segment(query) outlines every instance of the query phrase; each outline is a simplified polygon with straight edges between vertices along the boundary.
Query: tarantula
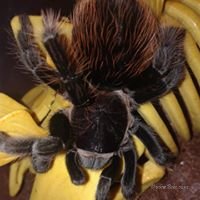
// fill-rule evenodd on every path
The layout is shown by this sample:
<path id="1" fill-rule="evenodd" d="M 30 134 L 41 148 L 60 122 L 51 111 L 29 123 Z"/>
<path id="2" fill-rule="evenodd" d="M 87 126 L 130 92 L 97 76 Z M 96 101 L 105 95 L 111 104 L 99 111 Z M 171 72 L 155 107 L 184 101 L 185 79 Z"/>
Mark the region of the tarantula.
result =
<path id="1" fill-rule="evenodd" d="M 156 18 L 141 0 L 84 0 L 78 1 L 73 11 L 71 21 L 73 25 L 71 41 L 59 31 L 61 25 L 60 16 L 51 12 L 42 12 L 44 30 L 42 41 L 56 68 L 50 67 L 46 62 L 46 55 L 36 42 L 33 32 L 33 28 L 28 16 L 20 16 L 21 29 L 18 33 L 17 39 L 21 61 L 37 80 L 47 84 L 72 102 L 73 106 L 66 110 L 61 110 L 53 115 L 49 123 L 49 136 L 45 138 L 11 138 L 5 133 L 0 133 L 0 151 L 24 156 L 31 155 L 34 169 L 38 172 L 44 172 L 49 169 L 55 154 L 64 148 L 66 152 L 66 165 L 72 182 L 77 185 L 83 184 L 86 180 L 83 168 L 103 169 L 97 188 L 96 195 L 97 200 L 106 199 L 112 184 L 115 180 L 119 162 L 123 157 L 125 166 L 121 179 L 121 189 L 125 198 L 130 199 L 135 193 L 135 184 L 137 157 L 132 140 L 132 134 L 136 134 L 138 138 L 142 141 L 156 162 L 163 165 L 170 159 L 170 155 L 159 139 L 154 133 L 153 129 L 144 122 L 137 112 L 139 104 L 157 98 L 177 86 L 184 76 L 184 57 L 183 48 L 184 30 L 178 28 L 161 26 Z"/>

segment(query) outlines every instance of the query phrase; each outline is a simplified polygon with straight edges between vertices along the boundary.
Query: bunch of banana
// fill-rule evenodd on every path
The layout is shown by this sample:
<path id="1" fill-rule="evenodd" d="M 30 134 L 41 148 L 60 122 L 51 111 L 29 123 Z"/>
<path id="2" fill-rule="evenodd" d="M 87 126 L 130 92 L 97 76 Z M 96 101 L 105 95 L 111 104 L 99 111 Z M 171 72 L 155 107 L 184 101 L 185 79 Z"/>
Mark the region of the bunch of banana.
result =
<path id="1" fill-rule="evenodd" d="M 200 99 L 199 95 L 200 81 L 200 54 L 198 46 L 200 45 L 200 0 L 180 0 L 176 1 L 170 0 L 145 0 L 150 7 L 151 7 L 162 23 L 169 26 L 180 26 L 186 29 L 185 52 L 187 62 L 185 79 L 176 91 L 172 91 L 158 100 L 156 104 L 149 102 L 140 106 L 139 113 L 143 118 L 160 136 L 165 143 L 174 154 L 178 154 L 178 148 L 172 136 L 173 132 L 177 133 L 180 137 L 187 141 L 191 138 L 191 131 L 196 133 L 200 131 Z M 57 110 L 69 107 L 70 103 L 66 101 L 54 91 L 48 87 L 40 85 L 26 94 L 22 100 L 27 107 L 21 105 L 4 94 L 0 94 L 0 131 L 6 131 L 12 136 L 27 134 L 31 136 L 38 136 L 45 137 L 48 131 L 47 128 L 48 120 Z M 96 188 L 101 171 L 95 171 L 87 170 L 89 176 L 89 180 L 86 184 L 79 186 L 73 185 L 70 180 L 65 165 L 63 154 L 59 154 L 55 159 L 53 166 L 49 171 L 43 174 L 36 174 L 30 200 L 41 200 L 45 199 L 50 200 L 56 199 L 63 200 L 68 199 L 73 200 L 83 199 L 94 200 Z M 138 157 L 140 157 L 144 154 L 149 160 L 142 165 L 138 166 L 141 176 L 141 192 L 145 190 L 153 184 L 160 180 L 165 175 L 165 169 L 155 163 L 149 155 L 145 147 L 136 136 L 132 139 L 136 146 Z M 13 163 L 10 168 L 10 179 L 9 181 L 10 195 L 15 196 L 20 190 L 23 180 L 24 173 L 28 170 L 34 173 L 28 158 Z M 42 23 L 40 17 L 30 17 L 33 26 L 37 28 L 37 41 L 45 51 L 41 43 Z M 0 167 L 18 158 L 6 154 L 0 153 Z M 63 26 L 63 31 L 70 39 L 71 35 L 72 25 L 66 22 Z M 15 35 L 20 29 L 20 25 L 16 16 L 11 23 Z M 123 197 L 118 189 L 114 199 L 117 200 L 122 200 Z M 47 54 L 47 62 L 53 67 L 51 59 Z M 40 127 L 36 124 L 41 121 L 43 122 Z M 26 127 L 23 125 L 26 120 Z M 34 112 L 34 119 L 32 114 Z M 47 184 L 52 182 L 54 184 Z"/>

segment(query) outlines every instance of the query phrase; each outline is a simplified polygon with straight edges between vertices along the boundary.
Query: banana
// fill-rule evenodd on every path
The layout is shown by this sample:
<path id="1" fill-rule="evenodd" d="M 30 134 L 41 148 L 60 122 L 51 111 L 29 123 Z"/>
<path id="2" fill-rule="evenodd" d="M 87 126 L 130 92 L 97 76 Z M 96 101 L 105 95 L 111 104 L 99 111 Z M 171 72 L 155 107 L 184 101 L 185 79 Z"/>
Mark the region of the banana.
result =
<path id="1" fill-rule="evenodd" d="M 192 34 L 187 33 L 186 35 L 185 44 L 184 46 L 186 59 L 193 73 L 196 78 L 196 80 L 198 81 L 199 87 L 200 85 L 200 52 L 197 45 L 196 44 L 194 40 L 191 35 Z"/>
<path id="2" fill-rule="evenodd" d="M 16 110 L 18 111 L 14 111 L 0 118 L 0 132 L 5 132 L 9 135 L 13 137 L 43 137 L 47 135 L 47 131 L 46 131 L 38 126 L 36 124 L 29 113 L 27 111 L 23 110 Z M 11 155 L 6 153 L 0 152 L 0 166 L 2 166 L 11 162 L 12 161 L 16 160 L 18 157 L 19 156 Z"/>
<path id="3" fill-rule="evenodd" d="M 143 165 L 145 166 L 140 167 L 141 179 L 142 185 L 141 189 L 141 192 L 143 192 L 155 183 L 159 181 L 165 174 L 165 168 L 157 164 L 156 163 L 149 160 L 150 161 L 148 161 Z M 154 173 L 155 172 L 157 173 Z"/>
<path id="4" fill-rule="evenodd" d="M 39 16 L 29 16 L 29 18 L 32 24 L 35 25 L 33 30 L 35 38 L 35 40 L 45 54 L 46 56 L 46 61 L 49 65 L 50 66 L 55 68 L 55 66 L 52 60 L 44 46 L 42 42 L 42 36 L 44 29 L 42 18 Z M 62 22 L 59 27 L 60 33 L 61 33 L 67 36 L 69 40 L 69 44 L 70 44 L 72 32 L 72 25 L 67 18 L 62 18 Z M 19 23 L 19 18 L 20 17 L 16 16 L 11 20 L 11 26 L 14 33 L 15 38 L 17 38 L 17 35 L 21 28 L 20 21 Z"/>
<path id="5" fill-rule="evenodd" d="M 11 162 L 16 160 L 18 157 L 13 155 L 10 155 L 6 153 L 0 152 L 0 167 L 5 165 Z"/>
<path id="6" fill-rule="evenodd" d="M 189 114 L 192 120 L 193 129 L 195 132 L 199 132 L 199 127 L 198 123 L 199 117 L 198 111 L 199 113 L 199 98 L 197 92 L 191 79 L 188 73 L 186 75 L 186 80 L 184 80 L 182 85 L 179 90 L 183 91 L 182 92 L 183 99 L 185 99 L 185 102 L 188 108 Z M 187 62 L 198 82 L 200 85 L 200 53 L 198 47 L 195 42 L 190 33 L 186 32 L 186 37 L 184 43 L 184 49 Z M 180 24 L 173 18 L 164 13 L 162 17 L 161 16 L 161 21 L 165 24 L 167 21 L 168 25 L 172 24 L 174 26 L 180 26 Z M 181 129 L 176 133 L 181 133 L 181 134 L 185 139 L 189 139 L 189 134 L 183 133 L 189 131 L 187 130 L 181 132 Z M 180 126 L 180 129 L 182 126 L 182 130 L 184 130 L 184 124 L 186 123 L 181 122 L 181 117 L 180 120 L 180 122 L 178 117 L 178 121 L 173 124 L 177 125 L 178 122 Z M 163 109 L 167 109 L 165 110 L 169 113 L 170 109 L 166 108 L 166 104 L 165 107 L 163 104 Z M 170 111 L 172 111 L 175 115 L 177 111 L 177 110 L 175 109 Z M 161 98 L 160 101 L 161 103 L 163 98 Z M 196 105 L 196 109 L 195 111 L 195 107 Z M 199 34 L 200 36 L 200 31 Z"/>
<path id="7" fill-rule="evenodd" d="M 146 104 L 141 105 L 138 111 L 139 111 L 140 115 L 141 115 L 148 125 L 150 125 L 160 137 L 163 141 L 176 156 L 178 152 L 178 149 L 172 137 L 165 124 L 162 120 L 152 104 L 150 103 L 144 103 Z"/>
<path id="8" fill-rule="evenodd" d="M 196 133 L 200 132 L 200 99 L 197 92 L 192 80 L 188 72 L 186 70 L 186 75 L 185 79 L 182 83 L 179 88 L 179 90 L 184 101 L 186 105 L 190 115 L 193 128 L 193 132 Z"/>
<path id="9" fill-rule="evenodd" d="M 95 199 L 95 193 L 99 178 L 101 172 L 100 170 L 90 171 L 88 169 L 89 174 L 87 183 L 83 185 L 77 186 L 72 183 L 71 182 L 65 163 L 65 155 L 63 154 L 59 154 L 61 155 L 56 156 L 53 166 L 47 173 L 41 174 L 37 174 L 34 183 L 31 195 L 30 200 L 56 200 L 54 199 L 64 200 L 68 199 L 73 200 L 80 200 L 85 199 L 90 200 Z"/>
<path id="10" fill-rule="evenodd" d="M 20 104 L 8 96 L 2 93 L 0 93 L 0 118 L 14 111 L 15 110 L 29 110 L 26 107 Z"/>
<path id="11" fill-rule="evenodd" d="M 31 167 L 31 163 L 29 158 L 25 158 L 11 165 L 9 175 L 9 195 L 13 197 L 17 195 L 21 188 L 23 182 L 23 178 L 25 174 Z"/>
<path id="12" fill-rule="evenodd" d="M 187 141 L 189 140 L 191 136 L 190 135 L 190 131 L 188 127 L 187 122 L 182 111 L 180 106 L 173 92 L 171 92 L 161 98 L 159 100 L 163 109 L 165 112 L 169 120 L 176 132 L 177 133 L 184 139 Z"/>
<path id="13" fill-rule="evenodd" d="M 35 122 L 31 116 L 27 111 L 22 110 L 18 110 L 16 111 L 11 112 L 13 113 L 8 114 L 5 116 L 0 118 L 0 131 L 8 133 L 10 136 L 17 137 L 43 137 L 47 135 L 47 131 L 46 131 L 38 126 Z"/>
<path id="14" fill-rule="evenodd" d="M 46 135 L 46 131 L 45 131 L 41 128 L 37 126 L 29 112 L 28 108 L 20 104 L 6 95 L 0 93 L 0 131 L 8 133 L 8 135 L 15 137 L 29 136 L 32 137 L 41 137 Z M 12 155 L 10 155 L 6 153 L 0 152 L 0 166 L 2 166 L 11 162 L 15 160 L 19 157 Z"/>
<path id="15" fill-rule="evenodd" d="M 189 8 L 185 5 L 179 2 L 173 1 L 167 1 L 165 4 L 165 6 L 164 13 L 178 20 L 191 34 L 194 38 L 200 48 L 200 16 L 191 9 Z"/>
<path id="16" fill-rule="evenodd" d="M 56 92 L 51 89 L 47 86 L 43 85 L 39 85 L 41 86 L 34 88 L 27 93 L 25 95 L 22 99 L 22 102 L 31 110 L 35 113 L 36 118 L 38 121 L 42 121 L 45 116 L 46 118 L 46 113 L 48 113 L 52 103 L 54 102 L 54 98 L 56 94 Z"/>
<path id="17" fill-rule="evenodd" d="M 157 17 L 160 17 L 162 13 L 164 5 L 165 0 L 154 0 L 148 1 L 150 0 L 144 0 L 144 1 L 152 10 Z"/>
<path id="18" fill-rule="evenodd" d="M 145 150 L 145 146 L 144 145 L 139 139 L 140 138 L 136 138 L 138 137 L 134 135 L 133 138 L 133 142 L 136 150 L 137 156 L 139 159 L 141 157 Z"/>
<path id="19" fill-rule="evenodd" d="M 38 121 L 42 121 L 43 119 L 47 117 L 47 113 L 50 115 L 61 109 L 67 108 L 71 106 L 71 103 L 68 101 L 64 100 L 64 98 L 60 95 L 56 94 L 56 92 L 52 89 L 49 87 L 45 85 L 39 85 L 31 90 L 27 93 L 25 95 L 22 99 L 22 102 L 32 111 L 33 111 Z M 46 127 L 43 122 L 42 127 Z M 46 118 L 45 123 L 46 121 L 45 125 L 48 121 Z"/>
<path id="20" fill-rule="evenodd" d="M 186 5 L 192 9 L 200 15 L 200 1 L 198 0 L 177 0 L 180 2 Z"/>
<path id="21" fill-rule="evenodd" d="M 177 27 L 181 27 L 183 26 L 179 23 L 181 22 L 179 22 L 175 19 L 165 13 L 163 13 L 160 18 L 160 21 L 161 25 L 165 27 L 165 26 L 169 26 L 170 28 L 170 26 Z"/>
<path id="22" fill-rule="evenodd" d="M 99 178 L 101 171 L 99 170 L 86 170 L 89 175 L 89 179 L 86 184 L 78 186 L 72 184 L 70 180 L 69 175 L 66 169 L 65 163 L 65 159 L 63 154 L 59 154 L 55 159 L 53 167 L 47 173 L 43 174 L 37 174 L 35 180 L 32 191 L 31 195 L 30 200 L 44 200 L 42 199 L 53 200 L 55 199 L 64 200 L 68 199 L 73 200 L 80 200 L 84 199 L 91 200 L 95 199 L 95 194 Z M 160 180 L 165 174 L 165 168 L 162 167 L 154 163 L 155 162 L 147 161 L 143 167 L 139 167 L 140 175 L 141 173 L 142 179 L 141 177 L 142 185 L 141 192 L 145 191 L 148 187 Z M 118 187 L 114 194 L 114 200 L 122 200 L 123 197 Z M 60 181 L 54 181 L 58 179 Z M 46 184 L 48 183 L 54 183 L 52 184 Z"/>

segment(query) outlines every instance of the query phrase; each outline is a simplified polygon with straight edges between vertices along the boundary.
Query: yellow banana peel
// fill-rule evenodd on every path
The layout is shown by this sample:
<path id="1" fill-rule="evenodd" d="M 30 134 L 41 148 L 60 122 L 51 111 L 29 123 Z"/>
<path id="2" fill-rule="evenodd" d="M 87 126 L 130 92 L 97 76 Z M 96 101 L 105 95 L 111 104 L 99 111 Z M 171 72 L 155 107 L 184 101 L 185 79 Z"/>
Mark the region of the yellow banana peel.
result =
<path id="1" fill-rule="evenodd" d="M 25 95 L 22 100 L 29 109 L 0 93 L 0 131 L 9 131 L 10 136 L 19 136 L 19 134 L 25 136 L 46 136 L 48 132 L 47 127 L 48 121 L 52 114 L 60 109 L 69 107 L 71 104 L 63 99 L 62 97 L 46 86 L 42 85 L 35 88 Z M 94 199 L 96 188 L 101 170 L 97 171 L 87 170 L 89 181 L 85 184 L 80 186 L 76 186 L 71 183 L 65 164 L 64 154 L 59 154 L 56 157 L 52 167 L 49 171 L 43 174 L 36 174 L 36 177 L 30 199 L 35 200 L 45 199 L 47 200 L 86 199 L 90 200 Z M 185 46 L 186 58 L 191 69 L 199 82 L 200 78 L 199 71 L 199 51 L 195 43 L 200 44 L 200 15 L 197 15 L 200 11 L 198 0 L 184 0 L 174 1 L 154 0 L 150 1 L 146 0 L 156 15 L 160 17 L 161 21 L 174 25 L 180 23 L 189 32 L 186 37 Z M 174 94 L 170 93 L 159 100 L 159 101 L 174 129 L 187 141 L 190 137 L 188 125 L 180 106 Z M 154 107 L 151 103 L 147 103 L 140 106 L 139 112 L 147 123 L 154 128 L 156 132 L 162 139 L 174 154 L 178 153 L 177 147 L 170 133 L 165 124 Z M 199 124 L 200 120 L 200 110 L 199 96 L 190 76 L 187 72 L 186 77 L 179 89 L 190 115 L 193 127 L 193 131 L 200 132 L 200 128 Z M 153 184 L 160 180 L 165 175 L 165 168 L 157 165 L 149 155 L 149 160 L 143 166 L 139 166 L 139 171 L 141 175 L 141 191 L 145 190 Z M 30 161 L 26 159 L 12 165 L 10 171 L 10 192 L 11 196 L 15 196 L 20 189 L 24 174 L 28 169 L 31 170 Z M 34 32 L 38 43 L 46 54 L 46 59 L 49 65 L 55 67 L 41 42 L 41 38 L 43 27 L 40 17 L 34 17 L 30 17 L 32 23 L 38 30 Z M 135 135 L 133 141 L 135 144 L 138 156 L 139 157 L 144 153 L 148 155 L 147 150 Z M 6 164 L 16 159 L 15 156 L 0 153 L 0 165 Z M 71 36 L 72 25 L 66 21 L 62 26 L 62 31 L 67 34 L 70 39 Z M 19 19 L 16 16 L 11 23 L 15 36 L 20 29 Z M 121 192 L 117 191 L 114 198 L 116 200 L 123 200 Z M 43 129 L 35 123 L 41 121 L 45 119 L 42 125 Z M 30 113 L 35 113 L 34 120 Z M 23 125 L 26 120 L 26 127 Z"/>
<path id="2" fill-rule="evenodd" d="M 21 188 L 23 183 L 23 179 L 26 172 L 32 169 L 31 163 L 29 158 L 25 158 L 23 159 L 18 161 L 11 165 L 9 175 L 9 195 L 13 197 L 17 195 Z M 33 170 L 32 171 L 33 173 Z"/>
<path id="3" fill-rule="evenodd" d="M 134 135 L 133 138 L 133 143 L 135 147 L 138 158 L 140 158 L 144 152 L 145 151 L 145 147 L 143 143 L 137 138 L 138 137 Z"/>
<path id="4" fill-rule="evenodd" d="M 0 93 L 0 118 L 14 111 L 15 110 L 27 110 L 27 108 L 14 100 L 11 98 L 10 98 L 6 95 L 2 93 Z"/>
<path id="5" fill-rule="evenodd" d="M 144 0 L 145 2 L 152 10 L 157 17 L 160 17 L 162 13 L 164 6 L 165 0 Z"/>
<path id="6" fill-rule="evenodd" d="M 166 1 L 164 11 L 166 14 L 178 20 L 183 26 L 183 27 L 187 29 L 187 31 L 191 33 L 198 45 L 199 47 L 200 45 L 200 15 L 199 15 L 194 11 L 192 9 L 181 3 L 176 1 Z"/>
<path id="7" fill-rule="evenodd" d="M 56 94 L 56 92 L 52 89 L 46 85 L 38 85 L 40 86 L 34 88 L 27 93 L 22 99 L 22 102 L 29 107 L 30 110 L 35 113 L 35 115 L 38 121 L 42 121 L 44 122 L 40 125 L 44 128 L 44 127 L 47 128 L 49 119 L 53 114 L 59 110 L 67 108 L 71 106 L 71 104 L 69 101 L 65 101 L 63 97 L 60 95 Z M 43 121 L 44 117 L 46 120 Z M 48 112 L 48 117 L 47 115 Z"/>
<path id="8" fill-rule="evenodd" d="M 195 133 L 199 133 L 200 131 L 200 98 L 198 94 L 191 78 L 188 72 L 187 71 L 185 79 L 182 83 L 179 88 L 179 90 L 184 101 L 186 105 L 189 112 L 190 117 L 191 119 L 193 131 Z"/>
<path id="9" fill-rule="evenodd" d="M 12 155 L 10 155 L 6 153 L 0 152 L 0 167 L 5 165 L 17 159 L 19 157 Z"/>
<path id="10" fill-rule="evenodd" d="M 168 15 L 165 13 L 163 13 L 160 18 L 160 21 L 163 26 L 169 26 L 178 27 L 182 27 L 182 26 L 179 21 L 178 21 L 172 17 Z"/>
<path id="11" fill-rule="evenodd" d="M 22 110 L 18 110 L 16 111 L 11 112 L 13 113 L 8 114 L 3 117 L 0 118 L 0 131 L 8 133 L 11 136 L 16 137 L 43 137 L 47 135 L 47 131 L 46 131 L 38 126 L 35 122 L 31 116 L 27 111 Z"/>
<path id="12" fill-rule="evenodd" d="M 173 92 L 171 92 L 167 95 L 163 96 L 159 101 L 170 122 L 176 133 L 180 135 L 182 138 L 186 140 L 186 141 L 190 139 L 191 135 L 190 136 L 190 131 L 182 110 Z"/>
<path id="13" fill-rule="evenodd" d="M 149 159 L 141 168 L 140 166 L 141 182 L 141 191 L 144 191 L 150 187 L 155 183 L 159 181 L 165 174 L 165 168 L 161 166 L 150 160 Z M 157 173 L 154 173 L 155 172 Z"/>
<path id="14" fill-rule="evenodd" d="M 193 73 L 196 78 L 197 81 L 200 87 L 200 66 L 199 68 L 200 64 L 200 52 L 198 47 L 195 41 L 192 37 L 190 33 L 187 33 L 186 36 L 185 43 L 184 48 L 185 46 L 185 53 L 187 61 Z"/>
<path id="15" fill-rule="evenodd" d="M 180 2 L 186 5 L 196 12 L 200 15 L 200 1 L 198 0 L 177 0 Z"/>
<path id="16" fill-rule="evenodd" d="M 67 172 L 65 162 L 65 157 L 62 153 L 61 155 L 56 156 L 53 167 L 46 173 L 42 174 L 37 174 L 35 180 L 32 191 L 31 195 L 30 200 L 42 200 L 44 199 L 53 200 L 57 199 L 62 200 L 71 199 L 69 200 L 95 199 L 95 193 L 99 178 L 101 171 L 91 171 L 87 170 L 89 179 L 87 183 L 83 185 L 77 186 L 73 184 L 70 180 L 69 175 Z"/>
<path id="17" fill-rule="evenodd" d="M 138 111 L 139 111 L 140 114 L 146 122 L 147 124 L 151 126 L 160 137 L 162 140 L 169 148 L 173 153 L 177 155 L 178 151 L 178 149 L 170 133 L 165 124 L 154 107 L 151 103 L 146 103 L 142 105 L 141 105 Z"/>
<path id="18" fill-rule="evenodd" d="M 17 102 L 6 95 L 0 93 L 0 132 L 5 132 L 9 135 L 13 137 L 43 137 L 47 135 L 47 131 L 46 131 L 38 126 L 32 117 L 27 108 Z M 0 166 L 2 166 L 9 163 L 14 160 L 15 160 L 19 157 L 15 155 L 9 155 L 5 153 L 1 152 L 0 153 Z"/>
<path id="19" fill-rule="evenodd" d="M 53 166 L 47 174 L 37 174 L 32 191 L 30 200 L 41 200 L 45 199 L 52 200 L 56 199 L 63 200 L 67 199 L 74 200 L 91 199 L 95 199 L 95 189 L 97 186 L 100 174 L 101 171 L 92 171 L 86 170 L 89 174 L 89 180 L 86 185 L 77 186 L 72 184 L 69 180 L 69 176 L 66 172 L 66 169 L 64 161 L 64 155 L 57 156 Z M 164 176 L 165 172 L 165 168 L 158 165 L 151 161 L 147 161 L 144 166 L 139 168 L 141 176 L 141 180 L 142 186 L 141 191 L 144 191 L 154 183 L 158 181 Z M 118 188 L 115 194 L 113 194 L 115 200 L 121 200 L 124 198 Z M 93 190 L 88 190 L 85 188 L 93 188 Z M 46 184 L 48 183 L 54 183 L 52 184 Z M 57 179 L 58 181 L 54 181 Z"/>

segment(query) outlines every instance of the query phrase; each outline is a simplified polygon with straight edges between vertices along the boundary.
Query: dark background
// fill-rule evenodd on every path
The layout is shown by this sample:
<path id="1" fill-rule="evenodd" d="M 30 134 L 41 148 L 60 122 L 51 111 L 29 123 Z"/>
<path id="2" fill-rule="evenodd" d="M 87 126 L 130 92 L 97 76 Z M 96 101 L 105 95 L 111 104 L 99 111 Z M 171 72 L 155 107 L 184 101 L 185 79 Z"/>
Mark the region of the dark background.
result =
<path id="1" fill-rule="evenodd" d="M 7 33 L 11 31 L 9 23 L 12 17 L 19 14 L 39 14 L 41 9 L 49 8 L 53 8 L 56 10 L 61 10 L 63 15 L 68 16 L 73 7 L 74 1 L 70 0 L 1 0 L 0 17 L 0 92 L 3 92 L 16 99 L 20 99 L 26 91 L 33 87 L 33 83 L 29 76 L 24 75 L 18 68 L 16 59 L 10 53 L 10 48 L 12 47 L 10 34 Z M 193 140 L 186 144 L 186 143 L 181 142 L 181 153 L 176 162 L 168 171 L 168 175 L 159 183 L 156 185 L 164 185 L 169 187 L 166 189 L 157 189 L 153 188 L 147 191 L 141 198 L 141 200 L 166 200 L 170 199 L 179 200 L 198 200 L 200 196 L 200 149 L 200 137 L 194 136 Z M 26 181 L 22 192 L 15 198 L 8 197 L 8 166 L 4 167 L 0 168 L 0 200 L 28 200 L 33 179 L 33 175 L 27 174 Z M 169 186 L 181 187 L 177 189 L 173 189 Z M 187 189 L 181 189 L 182 186 L 187 186 Z"/>

